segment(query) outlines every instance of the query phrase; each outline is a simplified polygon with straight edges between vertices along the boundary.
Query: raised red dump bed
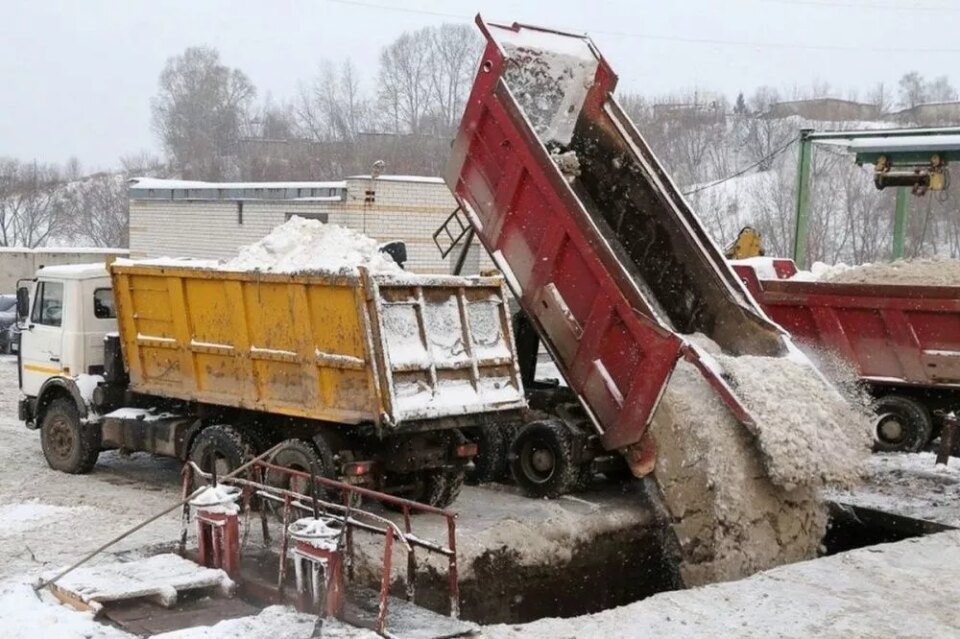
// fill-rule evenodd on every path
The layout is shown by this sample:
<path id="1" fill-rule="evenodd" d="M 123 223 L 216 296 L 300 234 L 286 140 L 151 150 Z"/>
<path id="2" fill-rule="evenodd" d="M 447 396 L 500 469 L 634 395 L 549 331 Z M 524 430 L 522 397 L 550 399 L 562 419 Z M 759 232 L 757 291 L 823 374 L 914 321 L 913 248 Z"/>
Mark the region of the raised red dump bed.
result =
<path id="1" fill-rule="evenodd" d="M 640 443 L 678 357 L 684 356 L 699 365 L 699 351 L 680 334 L 705 333 L 730 354 L 783 355 L 787 349 L 782 335 L 762 314 L 612 95 L 617 77 L 588 38 L 525 26 L 488 24 L 476 19 L 488 41 L 446 172 L 446 181 L 573 389 L 580 395 L 608 451 Z M 721 378 L 701 364 L 704 374 L 742 422 L 751 418 Z M 630 451 L 634 460 L 651 452 L 645 441 Z"/>
<path id="2" fill-rule="evenodd" d="M 888 284 L 858 284 L 792 279 L 798 272 L 792 260 L 775 258 L 771 260 L 757 259 L 734 263 L 734 268 L 770 318 L 789 332 L 800 345 L 812 348 L 821 353 L 835 353 L 850 365 L 880 400 L 880 413 L 889 409 L 883 398 L 892 395 L 911 400 L 924 408 L 928 420 L 931 408 L 954 408 L 960 398 L 960 286 L 923 286 Z M 901 448 L 917 448 L 916 442 L 906 440 Z M 883 431 L 877 433 L 884 440 Z"/>

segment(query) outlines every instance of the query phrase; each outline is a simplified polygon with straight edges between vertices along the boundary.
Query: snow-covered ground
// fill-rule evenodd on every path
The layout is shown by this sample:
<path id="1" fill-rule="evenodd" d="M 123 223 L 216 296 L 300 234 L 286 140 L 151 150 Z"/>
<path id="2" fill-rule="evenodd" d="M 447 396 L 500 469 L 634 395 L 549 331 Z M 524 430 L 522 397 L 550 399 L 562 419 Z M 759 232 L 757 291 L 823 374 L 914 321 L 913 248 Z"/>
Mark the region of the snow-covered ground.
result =
<path id="1" fill-rule="evenodd" d="M 960 528 L 960 458 L 952 457 L 946 466 L 935 465 L 936 454 L 926 452 L 911 454 L 874 454 L 866 466 L 866 481 L 855 489 L 829 493 L 830 498 L 838 503 L 868 508 L 903 516 L 921 519 Z"/>
<path id="2" fill-rule="evenodd" d="M 142 454 L 124 457 L 115 452 L 103 453 L 94 471 L 88 475 L 69 475 L 49 469 L 41 452 L 39 432 L 26 429 L 17 418 L 18 389 L 16 359 L 4 356 L 0 361 L 0 501 L 0 578 L 26 574 L 37 574 L 71 562 L 104 542 L 175 502 L 179 498 L 178 481 L 180 464 L 174 460 L 151 458 Z M 179 532 L 179 513 L 174 512 L 118 544 L 113 551 L 123 551 L 177 540 Z"/>
<path id="3" fill-rule="evenodd" d="M 735 637 L 742 638 L 881 638 L 960 637 L 960 579 L 955 568 L 960 564 L 960 530 L 866 548 L 811 561 L 775 568 L 743 580 L 657 595 L 636 603 L 591 615 L 569 619 L 545 619 L 518 626 L 501 625 L 484 628 L 484 635 L 490 639 L 558 639 L 600 637 L 608 639 L 646 637 L 697 638 Z"/>

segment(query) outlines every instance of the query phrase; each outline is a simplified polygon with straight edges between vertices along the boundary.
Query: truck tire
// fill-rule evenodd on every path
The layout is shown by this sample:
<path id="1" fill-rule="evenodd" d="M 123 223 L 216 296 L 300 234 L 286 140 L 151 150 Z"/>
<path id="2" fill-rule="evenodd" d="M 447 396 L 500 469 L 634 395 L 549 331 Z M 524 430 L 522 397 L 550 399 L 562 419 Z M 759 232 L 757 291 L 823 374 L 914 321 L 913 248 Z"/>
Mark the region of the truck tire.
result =
<path id="1" fill-rule="evenodd" d="M 337 476 L 332 450 L 321 441 L 307 441 L 296 437 L 281 442 L 281 446 L 269 459 L 269 463 L 299 471 L 310 473 L 311 465 L 315 467 L 317 475 L 335 480 Z M 302 480 L 282 472 L 271 469 L 266 472 L 265 483 L 274 487 L 297 492 L 310 496 L 309 480 Z M 331 491 L 318 487 L 317 494 L 318 499 L 340 502 L 340 496 L 331 494 Z"/>
<path id="2" fill-rule="evenodd" d="M 423 471 L 419 480 L 413 500 L 438 508 L 446 508 L 456 501 L 462 489 L 466 474 L 466 467 L 455 467 L 453 468 L 442 468 Z"/>
<path id="3" fill-rule="evenodd" d="M 65 398 L 53 399 L 44 412 L 41 425 L 41 444 L 43 453 L 49 466 L 53 469 L 72 474 L 87 474 L 94 468 L 100 452 L 100 432 L 98 427 L 85 424 L 80 421 L 78 410 L 74 402 Z"/>
<path id="4" fill-rule="evenodd" d="M 252 458 L 250 445 L 236 428 L 226 425 L 212 425 L 204 428 L 198 433 L 191 444 L 188 459 L 194 463 L 205 472 L 211 472 L 211 454 L 216 465 L 217 476 L 221 477 L 238 468 Z M 194 481 L 194 487 L 198 486 L 200 482 Z"/>
<path id="5" fill-rule="evenodd" d="M 510 454 L 510 468 L 513 478 L 522 489 L 531 496 L 542 498 L 555 498 L 573 490 L 581 480 L 582 474 L 581 468 L 573 461 L 573 436 L 565 425 L 556 421 L 545 420 L 528 423 L 518 432 L 511 445 Z"/>
<path id="6" fill-rule="evenodd" d="M 474 458 L 472 471 L 468 474 L 470 480 L 477 483 L 495 482 L 503 479 L 507 472 L 508 438 L 502 427 L 495 425 L 489 425 L 471 430 L 467 438 L 477 444 L 478 450 L 477 454 Z"/>
<path id="7" fill-rule="evenodd" d="M 882 452 L 918 452 L 930 441 L 933 427 L 932 420 L 929 410 L 915 399 L 897 395 L 888 395 L 877 400 L 874 404 L 874 410 L 877 415 L 875 426 L 875 450 Z"/>

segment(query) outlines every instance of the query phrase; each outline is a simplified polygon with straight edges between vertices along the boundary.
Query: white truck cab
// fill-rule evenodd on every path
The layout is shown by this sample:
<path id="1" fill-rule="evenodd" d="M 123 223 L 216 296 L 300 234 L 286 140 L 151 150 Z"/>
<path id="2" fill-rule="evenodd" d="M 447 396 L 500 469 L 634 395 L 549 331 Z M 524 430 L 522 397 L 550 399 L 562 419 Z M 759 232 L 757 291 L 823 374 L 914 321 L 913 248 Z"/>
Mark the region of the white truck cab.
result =
<path id="1" fill-rule="evenodd" d="M 46 411 L 58 400 L 65 411 L 70 403 L 80 419 L 87 417 L 90 401 L 104 368 L 104 337 L 117 328 L 116 311 L 112 286 L 105 263 L 51 266 L 39 269 L 31 289 L 18 291 L 18 313 L 21 325 L 19 354 L 21 399 L 20 418 L 31 428 L 42 428 Z"/>

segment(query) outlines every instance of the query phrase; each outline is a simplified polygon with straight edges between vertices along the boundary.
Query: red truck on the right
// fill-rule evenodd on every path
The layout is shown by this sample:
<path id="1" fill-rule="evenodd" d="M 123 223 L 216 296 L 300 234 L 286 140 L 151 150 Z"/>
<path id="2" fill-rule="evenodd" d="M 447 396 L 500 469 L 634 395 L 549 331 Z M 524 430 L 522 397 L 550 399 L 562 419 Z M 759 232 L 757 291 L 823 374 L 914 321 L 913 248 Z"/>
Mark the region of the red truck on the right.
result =
<path id="1" fill-rule="evenodd" d="M 937 413 L 960 409 L 960 286 L 918 286 L 898 284 L 857 284 L 826 281 L 811 281 L 795 278 L 798 271 L 792 260 L 774 258 L 765 262 L 770 268 L 759 268 L 752 260 L 734 261 L 732 266 L 768 316 L 792 335 L 794 339 L 817 359 L 835 355 L 855 371 L 855 376 L 874 399 L 876 418 L 876 449 L 883 451 L 919 451 L 940 433 L 942 419 Z"/>

